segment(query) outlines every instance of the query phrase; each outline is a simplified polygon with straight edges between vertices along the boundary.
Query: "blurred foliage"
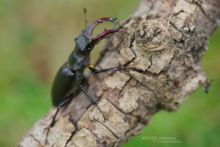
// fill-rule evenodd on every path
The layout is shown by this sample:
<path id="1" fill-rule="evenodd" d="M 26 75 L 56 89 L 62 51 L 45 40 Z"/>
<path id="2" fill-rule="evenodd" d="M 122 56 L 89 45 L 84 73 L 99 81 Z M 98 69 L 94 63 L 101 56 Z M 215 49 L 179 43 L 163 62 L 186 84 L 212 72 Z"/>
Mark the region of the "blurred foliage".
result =
<path id="1" fill-rule="evenodd" d="M 117 17 L 121 20 L 126 19 L 135 9 L 140 1 L 136 0 L 116 0 L 118 1 L 104 0 L 100 1 L 96 0 L 40 0 L 36 1 L 32 0 L 0 0 L 0 101 L 0 147 L 6 147 L 15 146 L 21 139 L 30 127 L 40 118 L 44 116 L 51 107 L 50 100 L 50 86 L 54 75 L 59 67 L 67 58 L 74 46 L 73 40 L 81 31 L 85 25 L 82 11 L 84 7 L 88 9 L 87 17 L 90 22 L 100 17 L 112 16 Z M 217 30 L 210 41 L 209 49 L 202 62 L 204 68 L 209 78 L 214 80 L 209 94 L 205 94 L 202 88 L 191 95 L 189 99 L 184 103 L 176 113 L 161 112 L 155 115 L 151 120 L 148 126 L 140 134 L 129 141 L 124 147 L 143 146 L 194 146 L 208 146 L 217 147 L 220 143 L 220 119 L 218 115 L 220 111 L 220 103 L 217 102 L 220 97 L 220 67 L 218 63 L 220 61 L 218 57 L 220 52 L 220 30 Z M 99 50 L 93 53 L 93 59 L 97 58 Z M 160 141 L 167 141 L 165 143 Z"/>

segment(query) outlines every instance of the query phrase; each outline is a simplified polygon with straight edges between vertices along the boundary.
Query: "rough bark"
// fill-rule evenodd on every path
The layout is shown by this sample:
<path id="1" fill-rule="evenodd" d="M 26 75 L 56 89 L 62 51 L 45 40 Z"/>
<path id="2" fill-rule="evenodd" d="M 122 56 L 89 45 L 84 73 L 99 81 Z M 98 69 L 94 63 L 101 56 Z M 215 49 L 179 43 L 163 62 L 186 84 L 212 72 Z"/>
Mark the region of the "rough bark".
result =
<path id="1" fill-rule="evenodd" d="M 207 48 L 208 39 L 220 22 L 220 0 L 143 0 L 137 10 L 129 19 L 124 22 L 121 30 L 110 38 L 97 64 L 101 68 L 105 68 L 123 65 L 123 69 L 114 73 L 104 73 L 97 75 L 90 75 L 88 91 L 90 95 L 97 98 L 97 102 L 101 111 L 95 106 L 90 104 L 90 101 L 82 93 L 73 99 L 70 105 L 62 109 L 57 118 L 55 126 L 51 128 L 48 137 L 48 141 L 45 145 L 46 132 L 45 129 L 49 124 L 56 108 L 52 109 L 45 118 L 41 120 L 32 128 L 24 139 L 20 142 L 19 146 L 25 147 L 48 146 L 63 146 L 86 147 L 108 147 L 112 146 L 117 147 L 143 129 L 151 117 L 158 111 L 163 110 L 171 111 L 176 110 L 186 97 L 201 85 L 206 85 L 207 81 L 206 77 L 200 65 L 200 61 Z"/>

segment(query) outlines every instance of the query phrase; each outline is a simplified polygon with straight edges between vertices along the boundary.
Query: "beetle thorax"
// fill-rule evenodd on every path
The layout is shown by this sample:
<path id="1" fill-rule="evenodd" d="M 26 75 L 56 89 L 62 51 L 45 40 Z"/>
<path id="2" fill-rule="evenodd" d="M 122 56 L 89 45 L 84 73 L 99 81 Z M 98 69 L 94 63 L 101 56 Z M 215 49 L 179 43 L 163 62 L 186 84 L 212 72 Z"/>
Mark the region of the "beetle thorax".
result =
<path id="1" fill-rule="evenodd" d="M 71 68 L 76 71 L 79 70 L 85 71 L 84 70 L 87 66 L 90 60 L 90 59 L 89 55 L 86 55 L 82 54 L 76 50 L 74 50 L 70 55 L 68 60 L 68 64 L 70 67 Z"/>

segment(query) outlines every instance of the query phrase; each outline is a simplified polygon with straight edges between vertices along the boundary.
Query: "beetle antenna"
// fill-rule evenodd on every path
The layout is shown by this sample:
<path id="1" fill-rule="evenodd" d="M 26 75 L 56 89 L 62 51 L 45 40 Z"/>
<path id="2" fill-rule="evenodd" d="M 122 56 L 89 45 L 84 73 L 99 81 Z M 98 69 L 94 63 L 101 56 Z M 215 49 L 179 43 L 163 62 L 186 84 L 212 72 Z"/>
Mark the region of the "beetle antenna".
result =
<path id="1" fill-rule="evenodd" d="M 85 27 L 87 27 L 88 23 L 87 14 L 87 10 L 84 6 L 83 10 L 84 18 Z"/>

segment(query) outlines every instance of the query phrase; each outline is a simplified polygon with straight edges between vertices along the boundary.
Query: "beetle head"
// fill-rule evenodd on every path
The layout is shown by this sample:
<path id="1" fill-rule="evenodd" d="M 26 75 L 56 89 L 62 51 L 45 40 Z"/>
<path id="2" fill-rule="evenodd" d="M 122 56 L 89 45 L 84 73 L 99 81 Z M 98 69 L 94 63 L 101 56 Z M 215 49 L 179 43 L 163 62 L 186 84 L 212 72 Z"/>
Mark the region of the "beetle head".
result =
<path id="1" fill-rule="evenodd" d="M 111 34 L 117 32 L 119 29 L 119 27 L 114 28 L 109 30 L 105 30 L 105 31 L 99 34 L 93 38 L 92 35 L 94 28 L 99 24 L 105 22 L 111 22 L 115 25 L 116 23 L 118 26 L 118 22 L 116 22 L 116 18 L 101 18 L 95 21 L 91 24 L 84 30 L 82 32 L 75 40 L 77 48 L 82 52 L 86 54 L 87 53 L 89 53 L 98 42 Z"/>
<path id="2" fill-rule="evenodd" d="M 79 35 L 75 40 L 76 45 L 79 50 L 84 53 L 88 53 L 91 51 L 91 47 L 92 49 L 94 45 L 92 45 L 91 41 L 92 39 L 87 36 L 83 33 Z"/>

